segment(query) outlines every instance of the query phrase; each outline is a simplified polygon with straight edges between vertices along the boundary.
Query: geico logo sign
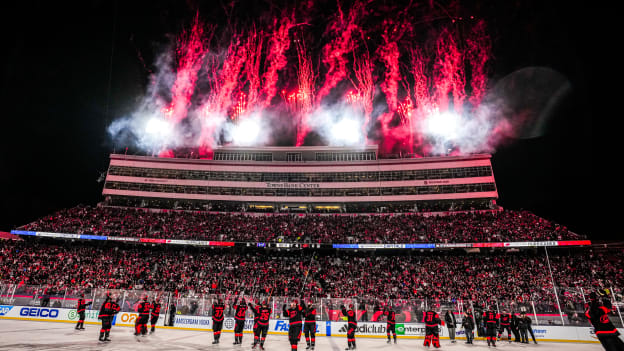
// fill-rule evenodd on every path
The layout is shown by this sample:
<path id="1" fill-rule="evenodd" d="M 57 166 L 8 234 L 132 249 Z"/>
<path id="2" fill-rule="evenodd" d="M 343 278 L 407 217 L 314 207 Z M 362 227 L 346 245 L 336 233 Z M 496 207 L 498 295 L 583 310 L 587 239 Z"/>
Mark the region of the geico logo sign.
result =
<path id="1" fill-rule="evenodd" d="M 40 308 L 31 308 L 25 307 L 20 310 L 20 316 L 38 317 L 51 318 L 57 318 L 59 313 L 60 312 L 56 309 Z"/>
<path id="2" fill-rule="evenodd" d="M 123 323 L 134 323 L 136 320 L 137 316 L 133 314 L 123 313 L 122 313 L 120 318 Z"/>

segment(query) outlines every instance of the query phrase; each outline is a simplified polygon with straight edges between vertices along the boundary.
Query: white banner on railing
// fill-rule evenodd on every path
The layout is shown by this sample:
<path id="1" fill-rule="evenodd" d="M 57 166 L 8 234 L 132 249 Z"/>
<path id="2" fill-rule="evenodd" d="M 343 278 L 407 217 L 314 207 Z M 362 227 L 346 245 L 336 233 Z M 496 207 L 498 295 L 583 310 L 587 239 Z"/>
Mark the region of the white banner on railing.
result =
<path id="1" fill-rule="evenodd" d="M 0 305 L 0 319 L 76 322 L 78 318 L 76 309 L 25 306 Z M 598 342 L 592 327 L 556 326 L 535 326 L 533 330 L 536 338 L 543 341 Z M 212 327 L 212 317 L 198 316 L 176 315 L 175 322 L 175 328 L 186 329 L 203 330 L 210 331 Z M 317 321 L 317 336 L 334 336 L 341 337 L 346 335 L 348 325 L 343 321 L 336 322 L 322 321 Z M 355 337 L 386 337 L 386 323 L 374 322 L 359 322 L 357 328 Z M 425 325 L 420 323 L 396 323 L 396 331 L 398 336 L 415 337 L 423 337 L 425 333 Z M 114 324 L 120 326 L 134 326 L 137 316 L 136 312 L 121 312 L 114 318 Z M 284 334 L 288 332 L 289 324 L 287 320 L 270 320 L 269 333 L 274 334 Z M 85 315 L 87 322 L 98 322 L 98 310 L 86 310 Z M 233 318 L 224 318 L 223 331 L 233 331 L 235 322 Z M 245 323 L 244 331 L 251 331 L 253 327 L 253 319 L 248 319 Z M 440 337 L 448 337 L 448 329 L 440 326 Z M 465 336 L 464 329 L 458 328 L 455 335 L 460 338 Z M 157 325 L 163 326 L 165 315 L 161 314 Z M 624 330 L 619 329 L 623 335 Z"/>

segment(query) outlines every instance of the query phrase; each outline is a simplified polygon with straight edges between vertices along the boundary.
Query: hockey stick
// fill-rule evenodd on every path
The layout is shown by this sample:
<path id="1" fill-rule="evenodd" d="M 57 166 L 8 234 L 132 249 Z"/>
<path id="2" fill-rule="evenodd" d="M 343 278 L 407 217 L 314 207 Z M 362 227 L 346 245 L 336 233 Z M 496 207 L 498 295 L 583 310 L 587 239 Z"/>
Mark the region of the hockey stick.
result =
<path id="1" fill-rule="evenodd" d="M 252 294 L 251 295 L 252 299 L 255 299 L 258 291 L 258 286 L 260 278 L 260 276 L 259 275 L 256 281 L 256 285 L 255 283 L 254 286 L 252 290 Z"/>
<path id="2" fill-rule="evenodd" d="M 309 275 L 311 264 L 313 260 L 315 252 L 313 252 L 313 253 L 311 256 L 310 263 L 309 261 L 308 269 L 306 272 L 305 278 L 301 287 L 300 293 L 298 295 L 299 298 L 303 292 L 304 288 L 305 288 L 305 284 Z"/>

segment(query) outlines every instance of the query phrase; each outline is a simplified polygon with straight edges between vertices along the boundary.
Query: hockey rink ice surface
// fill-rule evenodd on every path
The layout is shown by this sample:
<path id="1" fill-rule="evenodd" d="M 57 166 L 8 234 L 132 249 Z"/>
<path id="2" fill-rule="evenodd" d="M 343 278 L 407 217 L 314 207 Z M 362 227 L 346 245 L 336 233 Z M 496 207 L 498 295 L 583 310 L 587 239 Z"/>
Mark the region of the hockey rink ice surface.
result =
<path id="1" fill-rule="evenodd" d="M 212 332 L 178 330 L 159 327 L 154 334 L 141 337 L 133 336 L 133 328 L 113 326 L 110 336 L 112 342 L 98 342 L 99 326 L 88 324 L 85 331 L 77 331 L 71 323 L 0 320 L 0 350 L 121 350 L 125 351 L 146 350 L 219 350 L 225 351 L 244 350 L 251 351 L 252 334 L 244 334 L 242 346 L 232 345 L 233 333 L 223 333 L 220 344 L 212 346 Z M 400 351 L 434 349 L 423 347 L 423 339 L 399 339 L 397 344 L 387 344 L 385 338 L 357 338 L 357 351 Z M 508 350 L 564 350 L 568 351 L 595 350 L 602 350 L 601 344 L 581 343 L 543 343 L 536 344 L 522 344 L 503 342 L 497 342 L 497 349 Z M 331 350 L 337 351 L 346 349 L 346 337 L 326 337 L 317 337 L 315 351 Z M 488 350 L 487 342 L 477 340 L 474 345 L 466 345 L 462 339 L 453 344 L 448 340 L 441 340 L 441 350 Z M 290 351 L 290 346 L 286 335 L 268 335 L 265 344 L 266 351 L 279 350 Z M 306 345 L 303 335 L 297 349 L 305 351 Z"/>

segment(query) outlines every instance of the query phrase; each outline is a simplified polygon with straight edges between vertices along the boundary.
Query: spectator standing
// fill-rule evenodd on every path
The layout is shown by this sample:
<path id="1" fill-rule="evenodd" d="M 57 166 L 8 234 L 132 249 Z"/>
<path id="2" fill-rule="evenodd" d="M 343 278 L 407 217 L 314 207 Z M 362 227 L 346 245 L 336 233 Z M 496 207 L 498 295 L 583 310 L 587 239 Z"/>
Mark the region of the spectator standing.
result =
<path id="1" fill-rule="evenodd" d="M 451 341 L 451 343 L 455 343 L 456 342 L 455 338 L 456 334 L 456 319 L 452 310 L 447 310 L 445 314 L 445 320 L 449 334 L 449 337 Z"/>
<path id="2" fill-rule="evenodd" d="M 464 328 L 466 336 L 466 344 L 473 344 L 475 323 L 473 316 L 471 312 L 466 312 L 468 313 L 464 313 L 462 321 L 462 327 Z"/>
<path id="3" fill-rule="evenodd" d="M 171 302 L 169 309 L 169 317 L 168 326 L 173 327 L 175 322 L 176 310 L 176 306 L 174 302 Z"/>

